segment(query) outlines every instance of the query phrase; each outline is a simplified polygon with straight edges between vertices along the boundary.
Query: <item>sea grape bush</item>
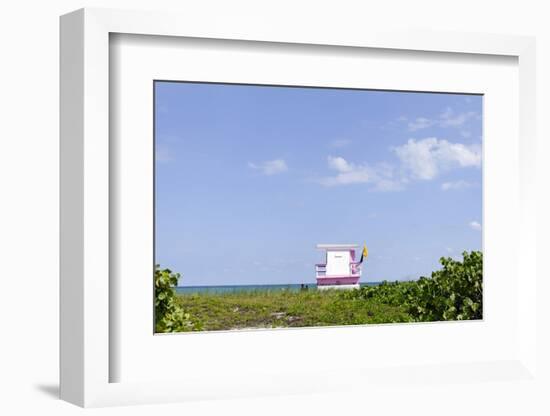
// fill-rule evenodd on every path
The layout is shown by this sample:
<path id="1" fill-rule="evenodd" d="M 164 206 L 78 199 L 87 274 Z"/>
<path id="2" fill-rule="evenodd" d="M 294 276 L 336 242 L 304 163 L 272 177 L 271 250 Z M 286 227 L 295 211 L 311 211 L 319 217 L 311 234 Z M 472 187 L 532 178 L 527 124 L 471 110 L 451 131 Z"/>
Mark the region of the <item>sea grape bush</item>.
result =
<path id="1" fill-rule="evenodd" d="M 185 312 L 183 308 L 178 304 L 174 288 L 177 285 L 180 274 L 174 273 L 169 269 L 160 269 L 159 265 L 156 265 L 154 274 L 155 286 L 155 332 L 179 332 L 201 330 L 203 326 L 197 321 L 192 319 L 189 313 Z"/>
<path id="2" fill-rule="evenodd" d="M 411 305 L 409 312 L 421 321 L 482 319 L 482 269 L 483 257 L 480 251 L 469 252 L 463 252 L 463 261 L 457 261 L 450 258 L 441 258 L 442 270 L 432 272 L 431 278 L 422 278 L 418 280 L 419 296 L 415 304 Z"/>
<path id="3" fill-rule="evenodd" d="M 371 298 L 395 306 L 401 306 L 406 308 L 413 321 L 472 320 L 482 318 L 482 290 L 483 256 L 480 251 L 464 252 L 462 262 L 444 256 L 440 259 L 443 269 L 432 272 L 431 277 L 422 277 L 416 281 L 406 282 L 383 282 L 380 286 L 371 287 L 365 286 L 358 290 L 348 292 L 341 294 L 348 299 L 367 299 Z"/>

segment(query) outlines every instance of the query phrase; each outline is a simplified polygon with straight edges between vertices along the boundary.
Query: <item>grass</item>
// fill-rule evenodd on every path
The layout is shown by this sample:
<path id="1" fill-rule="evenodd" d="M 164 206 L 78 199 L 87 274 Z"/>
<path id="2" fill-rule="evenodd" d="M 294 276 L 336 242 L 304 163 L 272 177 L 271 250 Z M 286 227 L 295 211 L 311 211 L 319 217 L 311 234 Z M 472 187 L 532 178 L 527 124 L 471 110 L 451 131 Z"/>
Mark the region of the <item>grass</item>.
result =
<path id="1" fill-rule="evenodd" d="M 383 282 L 376 286 L 363 286 L 359 289 L 348 291 L 327 291 L 309 290 L 296 292 L 285 290 L 270 291 L 266 290 L 256 290 L 247 292 L 176 294 L 172 286 L 176 284 L 180 276 L 167 269 L 155 271 L 156 317 L 156 330 L 160 332 L 232 330 L 250 328 L 271 328 L 354 325 L 406 322 L 424 322 L 483 319 L 483 253 L 479 251 L 463 252 L 463 261 L 441 257 L 442 268 L 431 273 L 431 277 L 421 277 L 417 280 L 408 282 Z"/>
<path id="2" fill-rule="evenodd" d="M 177 298 L 178 302 L 193 319 L 200 322 L 203 330 L 226 330 L 250 328 L 271 328 L 325 326 L 403 322 L 410 322 L 411 318 L 403 307 L 389 305 L 374 299 L 348 299 L 342 296 L 342 292 L 330 290 L 326 291 L 311 290 L 296 292 L 282 290 L 280 291 L 256 291 L 229 293 L 214 293 L 180 294 Z"/>

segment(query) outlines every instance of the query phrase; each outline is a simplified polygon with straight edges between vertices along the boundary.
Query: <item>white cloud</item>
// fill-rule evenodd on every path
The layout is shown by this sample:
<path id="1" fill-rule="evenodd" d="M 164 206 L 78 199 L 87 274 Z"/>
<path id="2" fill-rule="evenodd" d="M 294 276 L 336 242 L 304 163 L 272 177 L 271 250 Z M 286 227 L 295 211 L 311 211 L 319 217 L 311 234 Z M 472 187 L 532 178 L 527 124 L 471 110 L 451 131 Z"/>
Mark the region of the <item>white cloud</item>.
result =
<path id="1" fill-rule="evenodd" d="M 483 228 L 482 227 L 480 223 L 476 221 L 472 221 L 469 223 L 469 227 L 474 230 L 479 231 Z"/>
<path id="2" fill-rule="evenodd" d="M 344 173 L 349 172 L 355 169 L 354 165 L 347 162 L 344 158 L 340 157 L 335 157 L 329 156 L 328 159 L 328 164 L 329 168 L 339 171 Z"/>
<path id="3" fill-rule="evenodd" d="M 374 168 L 366 164 L 359 165 L 349 162 L 341 157 L 336 157 L 328 156 L 327 163 L 329 168 L 337 172 L 336 176 L 330 176 L 319 179 L 319 183 L 327 187 L 356 184 L 371 184 L 373 190 L 386 191 L 392 191 L 401 189 L 403 185 L 393 179 L 393 167 L 387 164 L 378 164 Z"/>
<path id="4" fill-rule="evenodd" d="M 435 178 L 442 170 L 446 170 L 454 166 L 467 167 L 473 166 L 479 167 L 481 163 L 481 149 L 479 145 L 472 145 L 468 146 L 460 143 L 453 143 L 433 137 L 420 140 L 409 139 L 406 144 L 392 148 L 400 160 L 405 170 L 411 173 L 414 178 L 418 179 L 429 180 Z"/>
<path id="5" fill-rule="evenodd" d="M 269 176 L 279 174 L 288 171 L 288 167 L 283 159 L 276 159 L 274 160 L 261 162 L 256 164 L 256 163 L 249 162 L 248 165 L 251 169 L 259 170 L 265 175 Z"/>
<path id="6" fill-rule="evenodd" d="M 414 180 L 431 180 L 435 178 L 441 173 L 455 168 L 466 167 L 481 167 L 481 144 L 466 145 L 461 143 L 453 143 L 443 139 L 432 137 L 418 140 L 410 139 L 403 145 L 391 148 L 398 160 L 398 164 L 382 163 L 372 164 L 351 162 L 340 156 L 328 156 L 327 165 L 329 169 L 335 172 L 333 175 L 322 177 L 314 181 L 320 184 L 329 187 L 356 184 L 369 184 L 371 190 L 384 191 L 393 191 L 402 190 L 410 182 Z M 467 188 L 476 185 L 462 180 L 443 182 L 440 187 L 444 191 Z"/>
<path id="7" fill-rule="evenodd" d="M 427 128 L 433 126 L 437 122 L 434 120 L 422 117 L 420 117 L 415 119 L 415 120 L 408 123 L 408 127 L 409 131 L 414 131 Z"/>
<path id="8" fill-rule="evenodd" d="M 442 127 L 456 127 L 461 126 L 469 120 L 477 115 L 477 113 L 472 111 L 463 113 L 455 113 L 453 109 L 448 106 L 445 111 L 440 115 L 439 120 L 439 125 Z"/>
<path id="9" fill-rule="evenodd" d="M 434 118 L 420 117 L 408 122 L 407 126 L 410 131 L 415 131 L 435 126 L 445 128 L 449 128 L 451 127 L 458 128 L 462 126 L 472 118 L 480 118 L 479 114 L 473 111 L 460 113 L 456 113 L 451 107 L 447 107 L 444 111 Z M 403 120 L 400 116 L 399 120 Z"/>
<path id="10" fill-rule="evenodd" d="M 445 182 L 441 185 L 441 189 L 444 191 L 451 190 L 457 190 L 469 188 L 475 185 L 471 183 L 463 180 L 459 180 L 457 181 Z"/>
<path id="11" fill-rule="evenodd" d="M 335 148 L 342 148 L 347 146 L 351 144 L 352 142 L 351 140 L 347 139 L 336 139 L 330 142 L 330 147 Z"/>
<path id="12" fill-rule="evenodd" d="M 336 176 L 322 178 L 320 182 L 322 185 L 329 186 L 346 185 L 350 184 L 365 183 L 371 182 L 372 177 L 368 166 L 364 165 L 357 165 L 347 162 L 343 157 L 336 157 L 328 156 L 328 166 L 329 168 L 338 172 Z"/>

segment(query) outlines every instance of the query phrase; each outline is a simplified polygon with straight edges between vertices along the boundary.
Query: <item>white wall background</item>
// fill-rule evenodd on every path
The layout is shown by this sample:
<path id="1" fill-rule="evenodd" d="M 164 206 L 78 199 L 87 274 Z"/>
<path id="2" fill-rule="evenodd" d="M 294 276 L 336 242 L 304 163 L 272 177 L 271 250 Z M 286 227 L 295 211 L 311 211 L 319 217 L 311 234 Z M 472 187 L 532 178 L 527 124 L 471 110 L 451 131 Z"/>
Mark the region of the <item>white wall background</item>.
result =
<path id="1" fill-rule="evenodd" d="M 282 25 L 334 27 L 352 25 L 360 27 L 376 22 L 391 25 L 449 30 L 536 35 L 538 39 L 538 85 L 539 177 L 546 181 L 538 184 L 541 190 L 539 236 L 540 270 L 550 281 L 550 268 L 543 263 L 549 244 L 549 226 L 550 190 L 550 129 L 544 117 L 550 113 L 550 15 L 543 0 L 454 0 L 318 1 L 301 0 L 233 1 L 105 0 L 72 1 L 66 0 L 21 0 L 2 3 L 0 7 L 0 144 L 0 199 L 0 413 L 7 415 L 30 414 L 75 414 L 83 411 L 56 399 L 58 386 L 58 21 L 60 15 L 81 7 L 107 7 L 140 9 L 175 10 L 196 14 L 197 19 L 206 19 L 212 13 L 225 15 L 229 19 L 238 14 L 267 16 Z M 341 393 L 328 396 L 280 397 L 210 402 L 92 410 L 100 415 L 147 414 L 154 412 L 197 415 L 206 414 L 296 414 L 300 411 L 309 414 L 371 413 L 376 414 L 415 413 L 434 414 L 550 414 L 549 403 L 543 405 L 534 398 L 543 396 L 542 391 L 534 391 L 528 385 L 519 387 L 502 382 L 491 386 L 492 395 L 482 395 L 466 384 L 456 384 L 456 398 L 439 394 L 440 387 L 434 385 L 432 398 L 419 394 L 412 389 L 410 395 L 394 397 L 389 386 L 387 397 L 351 397 Z M 550 350 L 550 303 L 540 302 L 539 334 L 541 339 L 539 359 L 546 375 L 550 374 L 548 354 Z M 550 283 L 544 282 L 538 288 L 541 301 L 550 291 Z"/>

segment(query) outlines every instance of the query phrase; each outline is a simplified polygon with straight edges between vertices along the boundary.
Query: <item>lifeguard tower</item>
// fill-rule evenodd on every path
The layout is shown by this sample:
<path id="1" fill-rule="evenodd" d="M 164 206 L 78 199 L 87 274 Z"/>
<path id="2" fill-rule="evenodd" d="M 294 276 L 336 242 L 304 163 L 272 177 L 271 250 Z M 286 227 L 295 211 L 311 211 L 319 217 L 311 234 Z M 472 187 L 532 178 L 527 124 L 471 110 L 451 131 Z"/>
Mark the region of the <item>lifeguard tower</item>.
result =
<path id="1" fill-rule="evenodd" d="M 355 289 L 360 287 L 359 282 L 361 275 L 361 262 L 356 262 L 356 250 L 359 246 L 355 244 L 317 244 L 316 248 L 325 252 L 325 263 L 315 264 L 316 272 L 317 288 L 321 290 L 330 289 Z"/>

